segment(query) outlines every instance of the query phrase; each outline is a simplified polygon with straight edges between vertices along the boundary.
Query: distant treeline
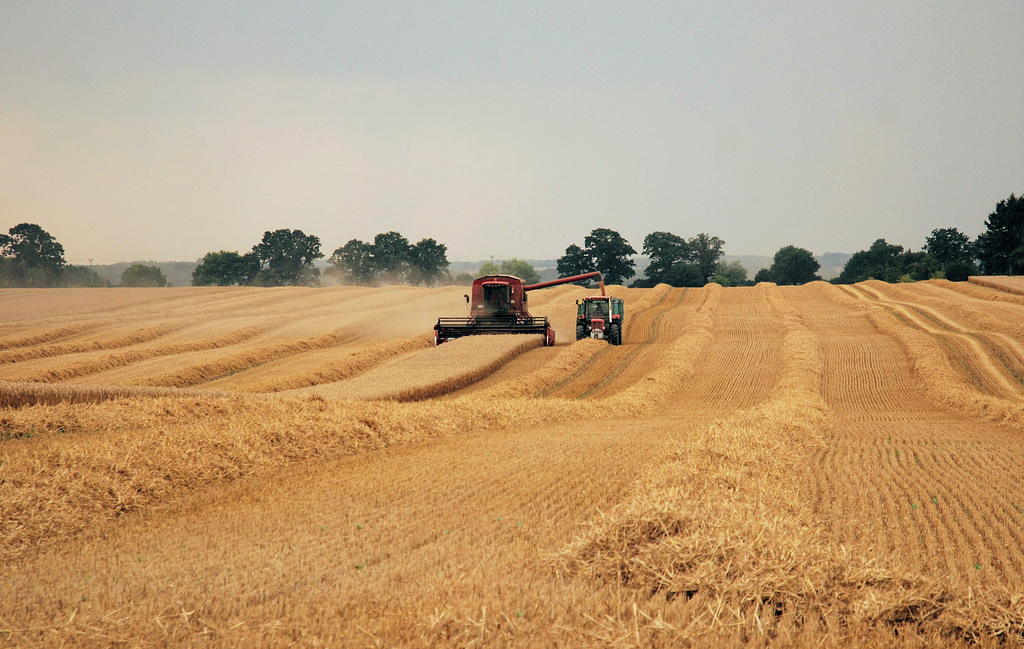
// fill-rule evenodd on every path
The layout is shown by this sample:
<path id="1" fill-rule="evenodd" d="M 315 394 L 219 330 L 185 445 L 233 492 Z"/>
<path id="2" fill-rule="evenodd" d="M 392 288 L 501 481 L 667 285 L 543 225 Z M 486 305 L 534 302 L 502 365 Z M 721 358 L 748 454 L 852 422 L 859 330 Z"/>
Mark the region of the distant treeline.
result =
<path id="1" fill-rule="evenodd" d="M 314 264 L 324 257 L 319 238 L 297 230 L 282 229 L 265 232 L 261 241 L 244 254 L 234 251 L 208 252 L 195 266 L 189 281 L 195 286 L 319 286 L 324 275 L 341 284 L 365 285 L 404 284 L 431 286 L 470 283 L 475 276 L 460 262 L 462 272 L 453 276 L 445 245 L 427 237 L 414 244 L 396 231 L 377 234 L 371 243 L 353 239 L 333 251 L 322 270 Z M 636 250 L 615 229 L 597 228 L 584 238 L 583 245 L 570 244 L 556 261 L 557 277 L 568 277 L 598 270 L 608 284 L 622 284 L 635 277 L 630 286 L 649 287 L 662 282 L 675 286 L 700 286 L 712 282 L 732 287 L 766 281 L 781 284 L 801 284 L 820 279 L 821 264 L 810 251 L 790 244 L 777 250 L 769 267 L 759 269 L 752 280 L 738 261 L 722 261 L 725 240 L 702 232 L 688 239 L 662 230 L 645 236 L 641 252 L 650 260 L 640 277 L 636 277 Z M 869 248 L 852 254 L 832 282 L 843 284 L 875 279 L 890 282 L 907 282 L 936 278 L 963 281 L 972 275 L 1024 275 L 1024 197 L 1011 196 L 999 202 L 985 222 L 986 231 L 973 240 L 955 228 L 937 228 L 926 237 L 922 250 L 910 250 L 878 238 Z M 21 223 L 0 236 L 0 288 L 27 287 L 113 286 L 113 282 L 90 267 L 66 264 L 63 246 L 37 224 Z M 166 286 L 170 284 L 159 266 L 149 263 L 125 264 L 119 278 L 121 286 Z M 515 258 L 483 264 L 477 274 L 512 274 L 534 282 L 542 278 L 528 262 Z"/>

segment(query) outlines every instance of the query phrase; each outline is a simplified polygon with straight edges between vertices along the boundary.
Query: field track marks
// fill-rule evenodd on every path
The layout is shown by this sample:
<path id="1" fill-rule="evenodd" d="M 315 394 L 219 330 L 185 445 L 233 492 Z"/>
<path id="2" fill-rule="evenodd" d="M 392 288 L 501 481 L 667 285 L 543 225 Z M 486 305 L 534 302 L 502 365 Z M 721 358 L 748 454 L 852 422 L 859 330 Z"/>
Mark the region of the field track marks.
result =
<path id="1" fill-rule="evenodd" d="M 918 409 L 923 395 L 923 385 L 914 379 L 912 365 L 897 342 L 879 333 L 857 308 L 850 306 L 833 304 L 822 294 L 819 286 L 812 284 L 800 288 L 780 287 L 784 295 L 800 312 L 805 324 L 819 338 L 823 360 L 822 395 L 836 414 L 852 413 L 884 418 L 886 413 Z"/>
<path id="2" fill-rule="evenodd" d="M 627 310 L 627 319 L 623 344 L 619 346 L 608 345 L 563 382 L 543 392 L 537 396 L 564 398 L 579 398 L 589 396 L 600 387 L 608 387 L 608 382 L 619 376 L 631 361 L 636 371 L 629 375 L 633 380 L 651 370 L 656 360 L 637 356 L 641 350 L 658 342 L 668 344 L 674 338 L 665 335 L 665 330 L 662 325 L 664 319 L 682 306 L 688 295 L 687 289 L 677 288 L 669 292 L 654 306 L 640 311 L 634 315 Z M 696 296 L 698 292 L 689 292 Z M 702 299 L 705 294 L 699 293 Z"/>
<path id="3" fill-rule="evenodd" d="M 925 316 L 942 321 L 943 326 L 964 333 L 1005 334 L 1017 340 L 1024 340 L 1024 308 L 1004 303 L 984 303 L 961 294 L 927 286 L 879 284 L 871 283 L 870 288 L 890 302 L 917 309 Z M 938 297 L 931 293 L 929 289 L 941 291 L 942 295 Z M 997 308 L 999 314 L 1007 317 L 993 316 L 993 307 Z"/>
<path id="4" fill-rule="evenodd" d="M 605 375 L 594 377 L 599 379 L 594 385 L 581 394 L 578 398 L 595 399 L 604 399 L 634 385 L 657 368 L 665 353 L 666 348 L 685 333 L 695 313 L 702 308 L 708 297 L 708 292 L 683 289 L 687 291 L 680 297 L 679 302 L 668 310 L 658 313 L 651 325 L 648 338 L 642 342 L 635 343 L 621 354 L 616 366 Z"/>
<path id="5" fill-rule="evenodd" d="M 908 292 L 935 301 L 930 303 L 952 303 L 986 315 L 988 317 L 1007 323 L 1013 328 L 1020 327 L 1024 319 L 1024 296 L 1017 302 L 988 298 L 995 297 L 1004 297 L 1004 293 L 992 292 L 996 295 L 990 295 L 988 290 L 973 285 L 934 280 L 926 282 L 919 282 L 909 285 L 904 289 Z"/>
<path id="6" fill-rule="evenodd" d="M 33 334 L 0 339 L 0 352 L 21 347 L 28 347 L 48 343 L 73 337 L 108 324 L 104 322 L 89 322 L 65 326 Z"/>
<path id="7" fill-rule="evenodd" d="M 445 395 L 481 379 L 522 353 L 541 344 L 542 335 L 500 335 L 468 336 L 437 346 L 429 345 L 377 366 L 348 380 L 313 386 L 300 390 L 297 394 L 309 394 L 342 399 L 414 401 Z"/>
<path id="8" fill-rule="evenodd" d="M 931 396 L 903 346 L 893 337 L 878 330 L 866 314 L 854 304 L 826 302 L 824 292 L 834 287 L 812 285 L 784 289 L 789 300 L 802 312 L 804 322 L 820 338 L 823 358 L 823 393 L 835 416 L 835 433 L 815 455 L 814 490 L 817 507 L 836 540 L 868 555 L 886 554 L 908 568 L 930 576 L 968 585 L 1019 585 L 1023 556 L 1008 551 L 1024 533 L 1024 516 L 1007 516 L 1024 496 L 1024 486 L 1015 482 L 1013 465 L 1024 461 L 1024 444 L 1009 427 L 961 415 L 941 407 Z"/>
<path id="9" fill-rule="evenodd" d="M 1024 278 L 1017 276 L 995 276 L 991 277 L 981 276 L 974 276 L 969 279 L 969 283 L 980 286 L 997 290 L 1009 294 L 1017 296 L 1024 296 Z"/>
<path id="10" fill-rule="evenodd" d="M 456 398 L 487 390 L 506 383 L 514 382 L 523 376 L 533 374 L 548 365 L 564 347 L 540 347 L 526 352 L 508 362 L 493 373 L 462 389 L 451 393 L 445 398 Z"/>
<path id="11" fill-rule="evenodd" d="M 957 364 L 979 390 L 1000 398 L 1016 400 L 1024 399 L 1024 346 L 1005 334 L 989 334 L 966 328 L 932 308 L 922 305 L 898 301 L 871 287 L 860 284 L 850 287 L 851 292 L 888 310 L 900 320 L 925 332 L 939 340 L 947 350 L 951 361 Z"/>
<path id="12" fill-rule="evenodd" d="M 481 631 L 472 625 L 485 605 L 488 637 L 501 639 L 506 619 L 514 619 L 521 646 L 544 646 L 552 637 L 552 624 L 569 626 L 585 620 L 571 603 L 581 601 L 587 614 L 600 617 L 601 603 L 590 603 L 578 586 L 551 578 L 551 569 L 541 553 L 567 543 L 582 522 L 620 501 L 638 473 L 663 444 L 664 426 L 612 421 L 601 431 L 581 431 L 577 425 L 547 426 L 498 435 L 469 430 L 455 438 L 336 461 L 304 463 L 272 475 L 203 491 L 148 516 L 126 518 L 82 538 L 21 562 L 5 579 L 0 615 L 8 628 L 40 628 L 49 644 L 80 643 L 85 636 L 129 637 L 141 645 L 190 644 L 201 630 L 162 615 L 178 602 L 206 625 L 220 629 L 212 646 L 284 646 L 295 643 L 288 633 L 266 635 L 266 624 L 304 629 L 304 637 L 330 637 L 334 646 L 362 646 L 370 633 L 386 646 L 425 646 L 435 637 L 440 646 L 469 646 Z M 75 601 L 80 609 L 72 625 L 62 607 Z M 97 586 L 70 594 L 64 585 L 72 582 Z M 430 627 L 442 615 L 444 628 Z M 105 614 L 117 609 L 116 624 Z"/>
<path id="13" fill-rule="evenodd" d="M 697 360 L 694 374 L 679 393 L 667 406 L 668 410 L 685 417 L 702 416 L 718 416 L 758 404 L 771 394 L 782 368 L 782 334 L 776 317 L 769 307 L 764 294 L 765 287 L 742 287 L 725 289 L 720 304 L 714 313 L 711 340 Z"/>
<path id="14" fill-rule="evenodd" d="M 45 370 L 14 377 L 15 380 L 51 383 L 111 370 L 150 359 L 184 353 L 209 351 L 245 342 L 265 332 L 266 328 L 260 327 L 245 327 L 225 335 L 191 342 L 180 342 L 148 347 L 134 348 L 123 351 L 117 351 L 92 358 L 69 363 Z"/>
<path id="15" fill-rule="evenodd" d="M 346 380 L 406 354 L 433 346 L 432 336 L 428 333 L 417 337 L 390 340 L 362 346 L 353 344 L 338 348 L 331 353 L 326 350 L 315 350 L 268 362 L 258 367 L 221 379 L 216 379 L 205 384 L 203 388 L 218 388 L 247 393 L 272 393 Z"/>
<path id="16" fill-rule="evenodd" d="M 247 369 L 268 361 L 299 353 L 341 345 L 357 336 L 346 327 L 321 336 L 253 348 L 231 354 L 212 361 L 197 364 L 139 381 L 141 385 L 164 387 L 186 387 L 198 385 L 229 374 Z"/>
<path id="17" fill-rule="evenodd" d="M 7 364 L 25 361 L 87 352 L 102 351 L 121 348 L 148 342 L 185 328 L 191 324 L 185 321 L 167 323 L 160 325 L 135 329 L 127 333 L 122 333 L 115 336 L 87 341 L 60 343 L 12 349 L 0 352 L 0 364 Z"/>

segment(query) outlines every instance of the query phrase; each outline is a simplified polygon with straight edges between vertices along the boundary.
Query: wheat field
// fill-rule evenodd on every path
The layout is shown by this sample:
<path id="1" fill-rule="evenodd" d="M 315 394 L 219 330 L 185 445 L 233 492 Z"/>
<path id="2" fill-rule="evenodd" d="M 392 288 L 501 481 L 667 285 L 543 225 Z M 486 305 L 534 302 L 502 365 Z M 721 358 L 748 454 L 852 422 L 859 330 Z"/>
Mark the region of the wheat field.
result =
<path id="1" fill-rule="evenodd" d="M 627 303 L 623 345 L 574 339 L 575 301 L 589 291 L 570 285 L 532 293 L 531 312 L 551 317 L 559 344 L 543 348 L 539 336 L 479 336 L 432 347 L 435 318 L 464 313 L 463 288 L 384 287 L 1 290 L 0 312 L 0 647 L 673 647 L 1022 646 L 1024 640 L 1024 285 L 1014 278 L 973 278 L 970 283 L 883 284 L 678 288 L 608 289 Z"/>

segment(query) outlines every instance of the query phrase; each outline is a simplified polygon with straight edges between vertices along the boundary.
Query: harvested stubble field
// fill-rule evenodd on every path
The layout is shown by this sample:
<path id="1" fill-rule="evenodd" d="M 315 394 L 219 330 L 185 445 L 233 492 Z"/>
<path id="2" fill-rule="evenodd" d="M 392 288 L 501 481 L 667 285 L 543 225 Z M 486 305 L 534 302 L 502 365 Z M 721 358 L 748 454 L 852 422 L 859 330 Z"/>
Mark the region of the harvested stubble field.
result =
<path id="1" fill-rule="evenodd" d="M 379 288 L 0 291 L 0 560 L 5 566 L 0 594 L 0 646 L 411 646 L 1020 646 L 1024 642 L 1024 299 L 1008 281 L 796 287 L 610 289 L 628 301 L 624 345 L 573 339 L 576 286 L 535 293 L 531 310 L 554 320 L 560 344 L 547 349 L 531 336 L 477 337 L 432 348 L 429 333 L 436 316 L 460 314 L 464 289 Z"/>

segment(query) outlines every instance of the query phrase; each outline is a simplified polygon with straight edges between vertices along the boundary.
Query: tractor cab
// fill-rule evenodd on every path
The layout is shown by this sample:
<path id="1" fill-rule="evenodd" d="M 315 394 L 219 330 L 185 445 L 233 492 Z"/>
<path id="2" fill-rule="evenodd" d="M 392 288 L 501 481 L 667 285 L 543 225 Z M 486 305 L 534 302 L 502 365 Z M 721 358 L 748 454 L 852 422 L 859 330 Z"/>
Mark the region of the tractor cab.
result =
<path id="1" fill-rule="evenodd" d="M 622 330 L 624 314 L 624 303 L 622 299 L 608 296 L 590 296 L 577 301 L 577 340 L 588 337 L 606 340 L 612 344 L 617 345 L 621 344 Z"/>

